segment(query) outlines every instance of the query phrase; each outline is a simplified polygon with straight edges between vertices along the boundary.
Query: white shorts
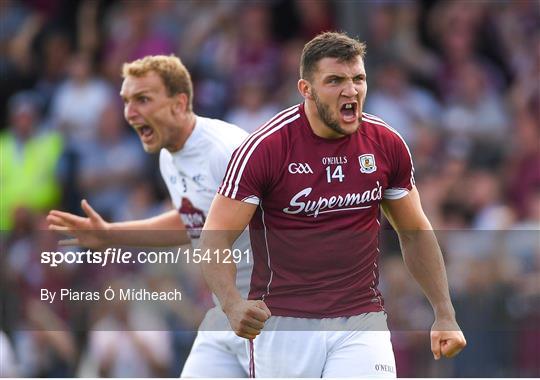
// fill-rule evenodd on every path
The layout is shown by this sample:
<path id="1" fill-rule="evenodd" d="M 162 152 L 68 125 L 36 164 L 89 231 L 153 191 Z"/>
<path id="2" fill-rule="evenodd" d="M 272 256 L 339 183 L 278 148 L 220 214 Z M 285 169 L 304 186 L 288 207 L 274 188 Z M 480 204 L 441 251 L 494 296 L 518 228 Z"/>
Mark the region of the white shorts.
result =
<path id="1" fill-rule="evenodd" d="M 236 335 L 231 329 L 228 320 L 226 316 L 219 307 L 214 307 L 208 311 L 200 327 L 192 348 L 184 366 L 180 377 L 185 378 L 247 378 L 249 365 L 249 348 L 246 344 L 247 340 Z"/>
<path id="2" fill-rule="evenodd" d="M 267 322 L 261 334 L 254 339 L 255 373 L 257 377 L 310 377 L 314 378 L 327 377 L 375 377 L 396 378 L 396 372 L 394 355 L 384 312 L 374 312 L 351 317 L 316 319 L 281 317 L 271 317 Z M 244 345 L 249 348 L 249 343 L 246 339 Z"/>

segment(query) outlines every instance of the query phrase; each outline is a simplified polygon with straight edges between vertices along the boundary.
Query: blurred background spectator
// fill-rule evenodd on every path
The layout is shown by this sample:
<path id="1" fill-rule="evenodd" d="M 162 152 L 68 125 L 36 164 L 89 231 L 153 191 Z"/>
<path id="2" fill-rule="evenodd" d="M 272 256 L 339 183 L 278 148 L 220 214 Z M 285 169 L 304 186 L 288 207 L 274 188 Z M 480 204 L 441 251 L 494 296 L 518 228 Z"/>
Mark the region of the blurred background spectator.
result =
<path id="1" fill-rule="evenodd" d="M 24 207 L 40 212 L 44 212 L 48 209 L 57 205 L 60 200 L 60 189 L 55 172 L 62 151 L 63 143 L 62 135 L 45 127 L 39 98 L 37 94 L 27 90 L 13 95 L 8 103 L 9 126 L 0 132 L 0 150 L 2 154 L 2 159 L 0 163 L 0 177 L 2 184 L 2 208 L 0 212 L 0 226 L 2 230 L 9 230 L 13 224 L 14 214 L 17 208 Z"/>
<path id="2" fill-rule="evenodd" d="M 145 166 L 145 154 L 141 147 L 137 137 L 124 126 L 121 111 L 115 101 L 104 106 L 97 116 L 94 135 L 79 148 L 79 166 L 77 187 L 80 192 L 85 195 L 94 209 L 108 220 L 119 210 L 124 209 L 127 200 L 125 195 L 130 193 L 135 184 L 143 178 Z"/>
<path id="3" fill-rule="evenodd" d="M 149 217 L 169 207 L 154 157 L 145 154 L 123 118 L 119 95 L 121 64 L 148 54 L 178 54 L 190 70 L 194 83 L 194 110 L 202 116 L 224 118 L 251 132 L 279 110 L 301 101 L 296 88 L 299 60 L 304 42 L 323 30 L 344 30 L 368 43 L 366 62 L 369 90 L 365 111 L 382 117 L 408 140 L 415 162 L 415 174 L 424 205 L 443 247 L 458 318 L 468 337 L 469 347 L 454 361 L 433 362 L 427 333 L 432 319 L 429 305 L 404 268 L 395 237 L 385 222 L 382 238 L 381 288 L 385 296 L 400 377 L 540 376 L 540 140 L 540 3 L 536 0 L 502 1 L 383 1 L 275 0 L 248 2 L 237 0 L 132 1 L 122 0 L 1 0 L 0 5 L 0 164 L 1 194 L 0 289 L 3 314 L 0 323 L 0 344 L 3 375 L 42 376 L 178 376 L 204 310 L 210 306 L 209 294 L 195 266 L 152 269 L 137 265 L 102 269 L 82 264 L 51 268 L 39 263 L 39 252 L 58 250 L 58 236 L 48 233 L 42 215 L 53 207 L 80 214 L 79 201 L 84 196 L 110 221 Z M 181 306 L 162 305 L 143 330 L 131 327 L 130 322 L 145 315 L 122 306 L 108 308 L 90 303 L 52 304 L 36 302 L 40 288 L 94 291 L 114 280 L 133 278 L 153 289 L 179 287 L 184 291 Z"/>
<path id="4" fill-rule="evenodd" d="M 52 99 L 50 114 L 52 124 L 66 136 L 70 149 L 79 150 L 96 136 L 101 115 L 108 104 L 117 99 L 117 95 L 113 93 L 113 87 L 103 79 L 93 75 L 91 58 L 87 53 L 80 52 L 71 54 L 67 68 L 67 77 L 56 90 Z"/>
<path id="5" fill-rule="evenodd" d="M 2 365 L 0 368 L 0 377 L 18 377 L 18 369 L 17 371 L 18 364 L 16 360 L 12 345 L 8 337 L 4 332 L 0 330 L 0 361 Z"/>
<path id="6" fill-rule="evenodd" d="M 240 127 L 248 132 L 252 132 L 272 118 L 281 109 L 276 105 L 271 103 L 267 98 L 269 93 L 264 85 L 260 81 L 250 80 L 237 85 L 234 93 L 237 98 L 235 104 L 225 116 L 225 120 Z"/>

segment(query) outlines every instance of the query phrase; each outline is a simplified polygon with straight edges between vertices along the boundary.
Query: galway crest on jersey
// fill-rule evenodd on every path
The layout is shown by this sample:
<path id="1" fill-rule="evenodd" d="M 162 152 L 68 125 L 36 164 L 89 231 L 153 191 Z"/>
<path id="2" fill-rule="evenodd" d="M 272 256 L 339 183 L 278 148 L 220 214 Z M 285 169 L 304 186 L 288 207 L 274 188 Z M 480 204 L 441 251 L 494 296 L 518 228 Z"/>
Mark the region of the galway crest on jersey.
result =
<path id="1" fill-rule="evenodd" d="M 375 158 L 373 154 L 364 154 L 359 156 L 358 155 L 358 159 L 360 164 L 360 171 L 367 174 L 375 172 L 377 169 L 375 162 Z"/>

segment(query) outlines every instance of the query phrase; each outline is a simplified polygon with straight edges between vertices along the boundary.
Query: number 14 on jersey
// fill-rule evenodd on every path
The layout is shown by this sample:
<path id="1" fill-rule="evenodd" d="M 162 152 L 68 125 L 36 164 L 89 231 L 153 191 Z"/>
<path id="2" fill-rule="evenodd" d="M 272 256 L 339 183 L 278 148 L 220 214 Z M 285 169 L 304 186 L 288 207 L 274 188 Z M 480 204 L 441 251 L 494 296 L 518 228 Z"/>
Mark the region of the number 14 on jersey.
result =
<path id="1" fill-rule="evenodd" d="M 342 171 L 342 165 L 339 165 L 335 167 L 335 168 L 332 173 L 332 168 L 329 166 L 326 167 L 327 178 L 327 182 L 331 184 L 332 180 L 336 180 L 342 183 L 344 179 L 344 175 Z"/>

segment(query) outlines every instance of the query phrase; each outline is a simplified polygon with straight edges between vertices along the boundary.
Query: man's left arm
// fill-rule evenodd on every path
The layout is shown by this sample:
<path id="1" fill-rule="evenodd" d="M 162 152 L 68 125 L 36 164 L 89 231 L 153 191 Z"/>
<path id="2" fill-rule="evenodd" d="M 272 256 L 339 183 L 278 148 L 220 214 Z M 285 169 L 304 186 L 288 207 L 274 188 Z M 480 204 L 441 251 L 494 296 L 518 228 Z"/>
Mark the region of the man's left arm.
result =
<path id="1" fill-rule="evenodd" d="M 382 203 L 382 208 L 386 216 L 398 234 L 405 263 L 409 271 L 421 287 L 432 306 L 435 316 L 435 321 L 431 330 L 431 348 L 436 361 L 442 356 L 450 358 L 458 354 L 466 346 L 466 341 L 462 332 L 456 321 L 454 309 L 450 298 L 445 267 L 441 251 L 431 225 L 423 211 L 417 189 L 413 186 L 412 190 L 402 198 L 395 200 L 385 199 Z"/>

